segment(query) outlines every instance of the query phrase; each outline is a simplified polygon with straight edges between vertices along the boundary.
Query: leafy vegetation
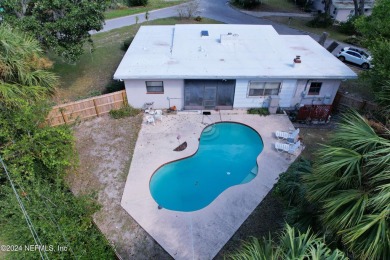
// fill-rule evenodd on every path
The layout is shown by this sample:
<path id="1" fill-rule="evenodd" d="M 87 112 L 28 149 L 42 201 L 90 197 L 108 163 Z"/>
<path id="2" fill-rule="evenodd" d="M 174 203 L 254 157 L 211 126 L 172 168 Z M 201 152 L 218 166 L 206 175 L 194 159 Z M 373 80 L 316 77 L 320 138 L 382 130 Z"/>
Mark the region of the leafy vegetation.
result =
<path id="1" fill-rule="evenodd" d="M 233 3 L 244 8 L 252 8 L 256 6 L 261 4 L 262 1 L 260 0 L 232 0 Z"/>
<path id="2" fill-rule="evenodd" d="M 186 2 L 186 0 L 176 0 L 172 1 L 158 0 L 148 0 L 148 4 L 145 6 L 134 6 L 128 7 L 121 4 L 117 5 L 117 7 L 116 8 L 114 4 L 110 6 L 115 7 L 105 12 L 105 19 L 111 19 L 125 16 L 137 14 L 152 10 L 164 8 L 180 4 L 184 2 Z"/>
<path id="3" fill-rule="evenodd" d="M 106 8 L 106 0 L 94 0 L 76 1 L 60 0 L 56 1 L 46 0 L 28 0 L 22 1 L 4 0 L 1 5 L 4 9 L 4 20 L 10 24 L 21 29 L 23 31 L 31 33 L 44 46 L 53 51 L 58 55 L 68 61 L 77 61 L 84 51 L 84 44 L 87 42 L 92 43 L 89 33 L 90 30 L 98 30 L 102 29 L 104 20 L 104 12 Z"/>
<path id="4" fill-rule="evenodd" d="M 247 113 L 250 114 L 257 114 L 262 116 L 266 116 L 270 114 L 268 108 L 251 108 L 247 110 Z"/>
<path id="5" fill-rule="evenodd" d="M 46 70 L 52 66 L 52 62 L 43 56 L 43 52 L 38 42 L 31 37 L 21 33 L 13 29 L 7 24 L 0 25 L 0 104 L 4 106 L 14 106 L 21 105 L 25 100 L 35 101 L 43 98 L 54 91 L 54 88 L 57 82 L 57 77 Z"/>
<path id="6" fill-rule="evenodd" d="M 364 74 L 369 80 L 370 78 L 372 88 L 378 100 L 383 105 L 388 108 L 386 113 L 390 116 L 390 95 L 388 86 L 390 79 L 390 16 L 388 15 L 390 11 L 390 2 L 385 0 L 377 0 L 370 16 L 364 17 L 363 16 L 356 20 L 356 26 L 358 31 L 362 36 L 362 44 L 367 47 L 373 56 L 372 64 L 375 66 Z M 390 121 L 389 117 L 388 115 L 386 121 Z"/>
<path id="7" fill-rule="evenodd" d="M 301 230 L 306 230 L 311 227 L 319 227 L 318 214 L 318 206 L 314 203 L 309 202 L 307 199 L 307 193 L 306 186 L 303 185 L 303 177 L 312 173 L 312 166 L 310 161 L 301 158 L 294 162 L 285 173 L 281 174 L 279 180 L 275 186 L 274 193 L 276 196 L 280 198 L 285 208 L 285 218 L 287 222 L 295 227 L 297 227 Z"/>
<path id="8" fill-rule="evenodd" d="M 274 194 L 281 198 L 286 210 L 286 221 L 303 232 L 311 227 L 318 233 L 323 234 L 328 245 L 339 248 L 354 259 L 388 259 L 390 252 L 390 221 L 389 217 L 390 193 L 390 163 L 390 131 L 382 125 L 369 121 L 361 116 L 356 112 L 350 112 L 343 115 L 339 126 L 327 145 L 323 145 L 316 154 L 313 166 L 308 160 L 300 159 L 291 165 L 287 172 L 283 173 L 275 187 Z M 272 248 L 283 251 L 280 244 L 276 244 L 270 240 L 264 239 L 260 241 L 251 241 L 238 253 L 248 256 L 249 248 L 259 256 L 264 252 L 272 256 L 276 255 Z M 288 243 L 286 250 L 295 252 L 297 248 L 293 243 Z M 278 256 L 270 259 L 301 259 L 285 257 Z M 246 257 L 234 259 L 251 259 Z M 307 254 L 305 258 L 312 259 Z M 323 257 L 313 259 L 327 259 Z"/>
<path id="9" fill-rule="evenodd" d="M 324 227 L 340 238 L 344 245 L 357 257 L 361 259 L 387 259 L 390 254 L 390 221 L 389 217 L 390 203 L 390 178 L 389 174 L 390 168 L 390 130 L 383 131 L 387 139 L 377 134 L 367 121 L 355 112 L 344 115 L 337 131 L 331 141 L 330 145 L 325 146 L 318 152 L 312 174 L 304 177 L 307 188 L 307 196 L 310 202 L 320 202 L 322 211 L 321 218 Z"/>
<path id="10" fill-rule="evenodd" d="M 128 7 L 129 6 L 146 6 L 148 4 L 148 0 L 127 0 Z"/>
<path id="11" fill-rule="evenodd" d="M 113 258 L 114 254 L 109 245 L 93 224 L 91 215 L 99 208 L 87 197 L 75 197 L 70 191 L 64 181 L 64 176 L 68 170 L 72 170 L 77 164 L 77 158 L 74 148 L 74 140 L 71 130 L 65 126 L 53 128 L 46 125 L 45 119 L 50 108 L 45 99 L 52 91 L 57 78 L 45 69 L 50 62 L 41 56 L 42 52 L 37 41 L 4 24 L 0 26 L 0 36 L 7 36 L 0 41 L 1 87 L 0 110 L 0 155 L 7 168 L 8 178 L 2 164 L 0 168 L 0 219 L 1 239 L 11 245 L 33 245 L 40 243 L 49 247 L 45 253 L 48 258 L 68 259 L 73 258 L 81 258 L 108 259 Z M 39 250 L 29 251 L 24 248 L 8 255 L 12 259 L 32 259 L 39 258 Z M 36 231 L 36 236 L 31 234 L 18 202 L 22 202 Z M 10 184 L 10 178 L 15 185 L 16 192 L 20 198 L 17 198 Z M 35 237 L 39 237 L 40 242 L 35 242 Z M 58 252 L 59 245 L 64 251 Z"/>
<path id="12" fill-rule="evenodd" d="M 260 241 L 254 237 L 251 241 L 244 243 L 241 249 L 227 257 L 228 259 L 239 260 L 245 260 L 249 259 L 264 260 L 295 259 L 328 259 L 341 260 L 348 259 L 343 252 L 336 249 L 332 251 L 325 243 L 324 239 L 313 234 L 310 229 L 302 233 L 287 224 L 284 229 L 279 235 L 278 239 L 266 238 L 262 238 Z"/>
<path id="13" fill-rule="evenodd" d="M 117 119 L 126 117 L 130 117 L 138 115 L 141 111 L 141 110 L 133 108 L 133 107 L 129 105 L 130 106 L 125 106 L 119 109 L 113 110 L 112 109 L 109 113 L 111 117 Z"/>
<path id="14" fill-rule="evenodd" d="M 326 28 L 330 27 L 333 23 L 333 19 L 328 15 L 324 13 L 319 13 L 321 14 L 318 14 L 311 20 L 307 23 L 307 26 L 317 28 Z"/>
<path id="15" fill-rule="evenodd" d="M 133 36 L 129 37 L 130 38 L 124 40 L 123 43 L 123 45 L 121 49 L 124 51 L 128 51 L 127 50 L 131 44 L 134 38 L 134 36 Z"/>

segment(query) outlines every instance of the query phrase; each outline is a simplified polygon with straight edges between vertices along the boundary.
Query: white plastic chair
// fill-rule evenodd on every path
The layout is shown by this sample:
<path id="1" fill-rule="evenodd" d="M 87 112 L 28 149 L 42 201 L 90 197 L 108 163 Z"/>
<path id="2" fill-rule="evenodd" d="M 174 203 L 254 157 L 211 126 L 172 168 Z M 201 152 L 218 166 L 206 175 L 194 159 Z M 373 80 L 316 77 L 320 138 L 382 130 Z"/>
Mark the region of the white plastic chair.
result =
<path id="1" fill-rule="evenodd" d="M 298 141 L 297 142 L 293 144 L 289 144 L 276 142 L 275 145 L 275 149 L 279 152 L 286 152 L 290 154 L 295 154 L 298 149 L 300 148 L 302 142 Z"/>
<path id="2" fill-rule="evenodd" d="M 147 116 L 146 118 L 146 122 L 147 124 L 151 124 L 155 125 L 155 120 L 153 116 Z"/>
<path id="3" fill-rule="evenodd" d="M 155 110 L 153 116 L 154 114 L 154 119 L 157 120 L 163 121 L 163 114 L 162 110 Z"/>
<path id="4" fill-rule="evenodd" d="M 291 143 L 295 142 L 297 138 L 300 131 L 300 130 L 298 127 L 297 129 L 290 133 L 282 131 L 276 131 L 275 134 L 277 139 L 282 140 L 286 140 L 290 143 Z"/>

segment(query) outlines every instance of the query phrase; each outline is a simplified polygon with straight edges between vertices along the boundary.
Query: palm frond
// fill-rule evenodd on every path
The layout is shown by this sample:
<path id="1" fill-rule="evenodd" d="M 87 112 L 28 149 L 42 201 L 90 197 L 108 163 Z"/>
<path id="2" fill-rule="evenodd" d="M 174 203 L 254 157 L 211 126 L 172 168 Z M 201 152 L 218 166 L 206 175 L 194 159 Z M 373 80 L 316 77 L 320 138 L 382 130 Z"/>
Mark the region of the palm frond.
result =
<path id="1" fill-rule="evenodd" d="M 250 241 L 244 242 L 240 250 L 239 250 L 234 253 L 227 256 L 227 259 L 238 260 L 254 260 L 252 259 L 261 260 L 277 260 L 279 259 L 277 250 L 275 250 L 271 236 L 267 239 L 265 238 L 261 239 L 261 243 L 256 237 L 252 237 Z"/>

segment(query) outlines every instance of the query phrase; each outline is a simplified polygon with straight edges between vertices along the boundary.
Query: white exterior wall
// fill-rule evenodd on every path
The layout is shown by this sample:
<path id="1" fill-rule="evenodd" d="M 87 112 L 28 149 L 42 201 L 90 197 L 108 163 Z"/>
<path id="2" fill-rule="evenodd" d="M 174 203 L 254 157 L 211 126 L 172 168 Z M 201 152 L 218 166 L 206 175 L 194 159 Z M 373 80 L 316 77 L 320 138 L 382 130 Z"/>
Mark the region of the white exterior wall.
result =
<path id="1" fill-rule="evenodd" d="M 275 80 L 247 79 L 237 79 L 236 84 L 233 108 L 245 108 L 264 107 L 268 107 L 270 102 L 269 97 L 248 97 L 248 87 L 250 81 L 266 81 L 270 82 L 273 81 L 282 82 L 280 91 L 279 96 L 280 99 L 279 104 L 280 107 L 290 107 L 296 103 L 291 104 L 292 99 L 295 94 L 296 90 L 296 86 L 297 80 Z"/>
<path id="2" fill-rule="evenodd" d="M 340 84 L 341 80 L 330 80 L 325 79 L 321 80 L 282 80 L 281 90 L 278 96 L 280 96 L 279 107 L 286 108 L 290 108 L 294 107 L 298 104 L 305 105 L 328 105 L 332 104 Z M 270 101 L 268 97 L 248 97 L 248 90 L 249 80 L 237 80 L 236 85 L 234 101 L 234 108 L 268 107 Z M 307 95 L 311 82 L 322 82 L 321 89 L 319 95 Z M 254 81 L 260 79 L 251 79 Z"/>
<path id="3" fill-rule="evenodd" d="M 304 93 L 307 83 L 311 81 L 308 80 L 298 80 L 296 86 L 296 90 L 293 97 L 292 98 L 291 103 L 291 107 L 294 107 L 301 102 L 303 94 L 301 93 Z"/>
<path id="4" fill-rule="evenodd" d="M 281 89 L 279 95 L 279 106 L 283 108 L 293 107 L 298 103 L 302 105 L 323 105 L 321 104 L 331 105 L 341 82 L 340 80 L 325 80 L 282 80 Z M 162 80 L 164 84 L 164 94 L 147 94 L 145 82 L 149 80 L 127 80 L 125 82 L 126 91 L 129 104 L 137 108 L 142 108 L 145 102 L 154 102 L 154 108 L 164 109 L 169 107 L 167 97 L 170 97 L 170 106 L 175 106 L 181 111 L 184 106 L 184 80 Z M 248 97 L 248 89 L 249 81 L 259 81 L 259 79 L 237 79 L 236 83 L 233 108 L 240 108 L 268 107 L 270 101 L 269 97 Z M 311 82 L 322 82 L 321 90 L 319 95 L 307 95 Z M 150 80 L 151 81 L 158 81 L 156 80 Z"/>
<path id="5" fill-rule="evenodd" d="M 249 81 L 251 80 L 243 79 L 238 79 L 237 78 L 236 83 L 233 108 L 247 108 L 264 107 L 268 107 L 268 103 L 269 103 L 268 97 L 248 97 L 248 89 Z"/>
<path id="6" fill-rule="evenodd" d="M 169 103 L 167 97 L 171 98 L 170 99 L 170 106 L 176 106 L 177 109 L 182 110 L 184 103 L 183 104 L 184 90 L 184 80 L 155 80 L 157 79 L 149 80 L 125 80 L 125 84 L 128 102 L 132 106 L 136 108 L 142 108 L 145 102 L 154 102 L 154 108 L 160 109 L 164 109 L 169 107 Z M 146 85 L 145 81 L 163 81 L 164 89 L 164 94 L 147 94 Z"/>
<path id="7" fill-rule="evenodd" d="M 296 101 L 302 105 L 330 105 L 332 104 L 340 85 L 341 81 L 339 80 L 329 80 L 323 79 L 325 80 L 315 80 L 303 81 L 299 81 L 298 87 L 294 101 Z M 319 95 L 309 95 L 307 94 L 309 90 L 311 82 L 322 82 L 322 84 Z"/>
<path id="8" fill-rule="evenodd" d="M 334 11 L 331 10 L 331 14 L 333 14 L 334 19 L 337 21 L 341 22 L 345 22 L 350 18 L 351 12 L 352 10 L 352 14 L 353 16 L 354 10 L 346 9 L 341 9 L 337 10 L 337 9 Z M 334 8 L 334 6 L 331 7 Z"/>
<path id="9" fill-rule="evenodd" d="M 281 87 L 281 89 L 279 95 L 280 99 L 279 103 L 279 107 L 280 107 L 284 108 L 293 106 L 295 104 L 292 104 L 292 99 L 295 94 L 297 85 L 297 80 L 283 80 Z"/>

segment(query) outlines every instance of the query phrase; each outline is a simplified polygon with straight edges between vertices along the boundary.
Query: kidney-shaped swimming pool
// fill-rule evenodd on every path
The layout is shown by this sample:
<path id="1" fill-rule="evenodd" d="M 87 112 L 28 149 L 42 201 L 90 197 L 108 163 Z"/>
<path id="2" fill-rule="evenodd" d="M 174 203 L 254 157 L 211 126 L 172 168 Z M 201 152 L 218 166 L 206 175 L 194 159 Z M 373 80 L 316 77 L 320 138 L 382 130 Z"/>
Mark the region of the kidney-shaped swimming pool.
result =
<path id="1" fill-rule="evenodd" d="M 186 212 L 199 210 L 207 206 L 225 190 L 232 186 L 249 182 L 256 177 L 258 170 L 256 159 L 263 149 L 263 143 L 259 134 L 253 129 L 245 125 L 239 123 L 225 122 L 220 122 L 209 126 L 204 129 L 201 135 L 198 151 L 192 156 L 168 163 L 159 168 L 152 176 L 150 182 L 150 191 L 152 196 L 158 205 L 166 209 Z"/>

